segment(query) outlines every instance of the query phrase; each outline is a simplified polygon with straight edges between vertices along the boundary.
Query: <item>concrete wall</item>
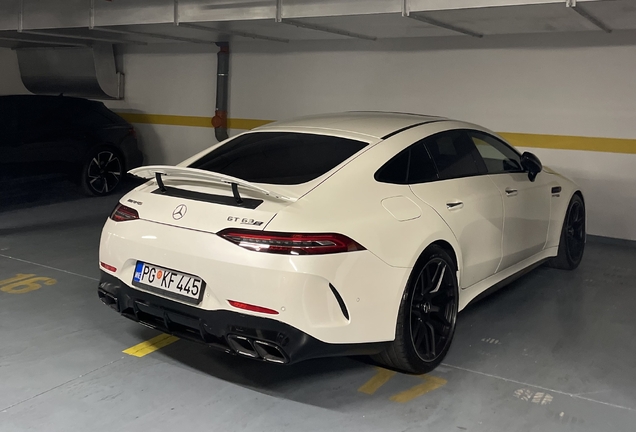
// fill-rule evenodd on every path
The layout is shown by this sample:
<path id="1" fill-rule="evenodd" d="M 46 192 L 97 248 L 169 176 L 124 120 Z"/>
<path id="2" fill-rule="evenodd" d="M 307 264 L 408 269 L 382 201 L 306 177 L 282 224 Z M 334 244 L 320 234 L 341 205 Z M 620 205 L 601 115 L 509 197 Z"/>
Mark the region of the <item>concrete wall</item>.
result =
<path id="1" fill-rule="evenodd" d="M 173 44 L 161 44 L 145 47 L 129 47 L 117 51 L 125 78 L 125 99 L 121 101 L 107 101 L 106 105 L 116 111 L 123 111 L 169 115 L 210 117 L 214 116 L 216 89 L 216 48 L 212 46 Z M 147 163 L 177 163 L 217 142 L 214 135 L 214 128 L 209 128 L 147 124 L 135 124 Z"/>
<path id="2" fill-rule="evenodd" d="M 0 48 L 0 95 L 13 94 L 24 94 L 28 92 L 22 83 L 19 72 L 17 57 L 15 52 L 8 48 Z"/>
<path id="3" fill-rule="evenodd" d="M 287 44 L 250 42 L 233 44 L 231 58 L 230 118 L 274 120 L 306 114 L 350 110 L 386 110 L 434 114 L 475 122 L 500 132 L 636 139 L 636 40 L 633 33 L 606 34 L 600 32 L 548 35 L 527 35 L 483 38 L 455 37 L 418 40 L 299 42 Z M 129 47 L 122 51 L 123 70 L 126 75 L 126 100 L 106 103 L 114 109 L 153 114 L 211 117 L 214 113 L 216 49 L 209 47 L 164 44 L 150 47 Z M 568 175 L 580 184 L 587 198 L 590 234 L 636 240 L 636 225 L 632 222 L 636 209 L 636 195 L 633 191 L 636 180 L 636 149 L 629 154 L 531 148 L 547 165 Z M 215 142 L 213 128 L 137 124 L 148 163 L 175 163 Z"/>

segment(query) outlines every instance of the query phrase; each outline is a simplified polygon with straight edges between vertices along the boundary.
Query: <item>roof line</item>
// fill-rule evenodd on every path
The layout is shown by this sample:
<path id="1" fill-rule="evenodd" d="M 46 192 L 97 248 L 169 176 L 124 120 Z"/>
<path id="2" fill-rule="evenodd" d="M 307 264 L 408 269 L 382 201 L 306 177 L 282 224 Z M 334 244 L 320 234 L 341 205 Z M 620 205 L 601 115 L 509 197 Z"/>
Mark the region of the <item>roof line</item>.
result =
<path id="1" fill-rule="evenodd" d="M 390 133 L 380 138 L 383 140 L 385 140 L 404 131 L 408 130 L 412 128 L 426 124 L 438 122 L 442 121 L 446 121 L 449 119 L 441 118 L 437 120 L 431 120 L 417 123 L 401 128 Z"/>
<path id="2" fill-rule="evenodd" d="M 394 111 L 369 110 L 354 110 L 350 111 L 345 111 L 345 113 L 369 113 L 390 114 L 394 114 L 407 115 L 419 117 L 431 117 L 436 118 L 445 119 L 445 117 L 425 114 L 413 113 Z"/>

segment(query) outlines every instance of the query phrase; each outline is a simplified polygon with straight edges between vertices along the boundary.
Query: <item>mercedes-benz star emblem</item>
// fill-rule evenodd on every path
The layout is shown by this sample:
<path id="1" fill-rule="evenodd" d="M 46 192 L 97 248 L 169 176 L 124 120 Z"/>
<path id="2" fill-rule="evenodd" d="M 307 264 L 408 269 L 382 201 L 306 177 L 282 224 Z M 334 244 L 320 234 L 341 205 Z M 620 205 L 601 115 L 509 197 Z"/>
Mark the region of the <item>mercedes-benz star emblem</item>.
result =
<path id="1" fill-rule="evenodd" d="M 177 206 L 173 212 L 172 215 L 173 219 L 178 220 L 182 218 L 183 218 L 187 211 L 187 206 L 184 204 L 180 204 L 182 205 Z"/>

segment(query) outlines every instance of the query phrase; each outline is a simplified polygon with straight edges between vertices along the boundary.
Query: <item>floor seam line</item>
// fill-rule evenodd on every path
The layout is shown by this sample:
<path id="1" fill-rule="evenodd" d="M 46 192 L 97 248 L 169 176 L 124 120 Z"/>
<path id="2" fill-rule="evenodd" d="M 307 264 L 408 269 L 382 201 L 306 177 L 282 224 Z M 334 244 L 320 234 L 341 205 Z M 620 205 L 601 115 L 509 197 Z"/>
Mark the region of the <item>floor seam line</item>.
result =
<path id="1" fill-rule="evenodd" d="M 80 375 L 69 380 L 65 382 L 50 388 L 37 394 L 15 403 L 7 407 L 3 408 L 0 412 L 4 413 L 13 408 L 23 403 L 27 402 L 59 388 L 76 380 L 86 376 L 122 360 L 124 357 L 117 359 L 112 361 L 88 372 Z"/>
<path id="2" fill-rule="evenodd" d="M 472 373 L 488 377 L 518 384 L 539 389 L 566 396 L 578 399 L 596 403 L 620 409 L 631 411 L 635 411 L 636 409 L 620 405 L 600 401 L 590 398 L 584 397 L 579 394 L 565 392 L 541 386 L 495 375 L 449 364 L 443 363 L 440 365 Z"/>
<path id="3" fill-rule="evenodd" d="M 69 274 L 88 279 L 96 281 L 99 281 L 99 279 L 87 276 L 69 271 L 50 266 L 30 261 L 2 254 L 0 254 L 0 258 L 1 257 L 18 261 L 50 269 Z"/>

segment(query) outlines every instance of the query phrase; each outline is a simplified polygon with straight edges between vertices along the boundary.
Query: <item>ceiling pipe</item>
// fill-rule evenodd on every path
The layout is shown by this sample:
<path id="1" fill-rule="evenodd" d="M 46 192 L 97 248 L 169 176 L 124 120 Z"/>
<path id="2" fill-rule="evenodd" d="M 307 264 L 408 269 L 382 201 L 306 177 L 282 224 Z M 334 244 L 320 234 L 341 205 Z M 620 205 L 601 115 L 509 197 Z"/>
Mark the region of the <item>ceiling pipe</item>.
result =
<path id="1" fill-rule="evenodd" d="M 218 42 L 219 51 L 217 54 L 217 75 L 216 98 L 216 105 L 215 114 L 211 121 L 215 129 L 215 136 L 218 142 L 228 139 L 228 127 L 227 116 L 229 93 L 229 42 Z"/>

